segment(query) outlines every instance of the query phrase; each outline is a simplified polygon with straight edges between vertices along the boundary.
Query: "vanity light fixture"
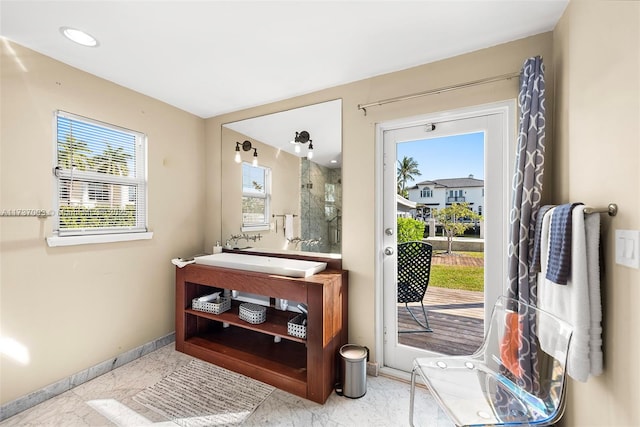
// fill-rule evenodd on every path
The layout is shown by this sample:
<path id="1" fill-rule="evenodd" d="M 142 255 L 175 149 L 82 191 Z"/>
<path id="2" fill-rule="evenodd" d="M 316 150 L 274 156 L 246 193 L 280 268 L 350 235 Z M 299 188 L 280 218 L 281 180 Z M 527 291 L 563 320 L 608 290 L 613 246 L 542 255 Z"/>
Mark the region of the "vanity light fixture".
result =
<path id="1" fill-rule="evenodd" d="M 234 160 L 236 163 L 240 163 L 241 161 L 240 147 L 240 143 L 238 142 L 236 142 L 235 155 Z"/>
<path id="2" fill-rule="evenodd" d="M 295 137 L 290 143 L 295 144 L 294 149 L 295 153 L 301 153 L 301 145 L 304 144 L 309 143 L 308 152 L 307 156 L 309 159 L 313 158 L 313 146 L 312 141 L 308 132 L 304 130 L 300 132 L 297 132 Z"/>
<path id="3" fill-rule="evenodd" d="M 237 163 L 241 163 L 242 159 L 241 158 L 240 147 L 244 151 L 249 151 L 253 149 L 254 150 L 253 159 L 252 163 L 254 167 L 258 165 L 257 154 L 257 148 L 252 147 L 251 141 L 246 140 L 242 143 L 236 142 L 234 161 Z"/>
<path id="4" fill-rule="evenodd" d="M 308 159 L 312 159 L 313 157 L 313 145 L 311 140 L 310 139 L 309 144 L 307 156 Z"/>
<path id="5" fill-rule="evenodd" d="M 60 27 L 60 31 L 64 36 L 70 40 L 83 46 L 90 47 L 97 47 L 99 44 L 96 38 L 89 34 L 83 31 L 78 29 L 64 26 L 66 27 Z"/>

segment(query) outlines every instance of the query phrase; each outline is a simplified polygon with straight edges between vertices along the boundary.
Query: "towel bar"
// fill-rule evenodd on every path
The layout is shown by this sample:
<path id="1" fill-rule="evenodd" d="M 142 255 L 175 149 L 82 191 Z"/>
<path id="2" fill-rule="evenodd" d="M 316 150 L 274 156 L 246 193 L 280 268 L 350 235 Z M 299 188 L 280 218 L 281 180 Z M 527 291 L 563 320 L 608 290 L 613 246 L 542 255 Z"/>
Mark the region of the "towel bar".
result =
<path id="1" fill-rule="evenodd" d="M 601 208 L 585 207 L 584 211 L 586 214 L 597 213 L 608 213 L 609 216 L 616 216 L 618 211 L 618 207 L 616 203 L 611 203 L 605 208 Z"/>

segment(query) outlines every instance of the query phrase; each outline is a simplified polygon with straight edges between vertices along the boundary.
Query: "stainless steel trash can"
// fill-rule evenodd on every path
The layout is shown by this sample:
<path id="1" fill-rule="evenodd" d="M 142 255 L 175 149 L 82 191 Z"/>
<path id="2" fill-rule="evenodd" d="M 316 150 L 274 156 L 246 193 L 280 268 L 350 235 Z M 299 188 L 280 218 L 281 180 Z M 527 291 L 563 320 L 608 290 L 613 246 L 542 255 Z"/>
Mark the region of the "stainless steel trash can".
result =
<path id="1" fill-rule="evenodd" d="M 368 355 L 368 348 L 352 344 L 346 344 L 340 348 L 339 352 L 340 358 L 340 382 L 335 391 L 340 395 L 351 398 L 359 398 L 365 395 L 366 391 L 366 366 Z"/>

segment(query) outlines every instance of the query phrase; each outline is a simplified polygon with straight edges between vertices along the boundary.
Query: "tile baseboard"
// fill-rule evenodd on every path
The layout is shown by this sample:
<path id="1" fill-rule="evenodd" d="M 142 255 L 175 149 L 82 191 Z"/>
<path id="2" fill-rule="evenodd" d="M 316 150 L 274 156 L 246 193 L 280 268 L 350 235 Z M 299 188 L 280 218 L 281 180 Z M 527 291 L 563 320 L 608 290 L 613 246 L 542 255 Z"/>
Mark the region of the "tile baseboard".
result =
<path id="1" fill-rule="evenodd" d="M 0 406 L 0 422 L 36 405 L 97 377 L 113 370 L 169 344 L 175 341 L 175 332 L 169 334 L 135 348 L 68 377 Z"/>

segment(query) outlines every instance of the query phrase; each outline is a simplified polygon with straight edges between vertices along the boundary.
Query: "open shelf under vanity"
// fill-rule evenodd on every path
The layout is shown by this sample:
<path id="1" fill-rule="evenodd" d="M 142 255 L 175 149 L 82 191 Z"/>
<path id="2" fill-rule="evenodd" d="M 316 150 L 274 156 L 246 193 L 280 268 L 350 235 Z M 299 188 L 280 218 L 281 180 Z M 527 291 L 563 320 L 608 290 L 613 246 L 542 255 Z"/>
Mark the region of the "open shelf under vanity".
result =
<path id="1" fill-rule="evenodd" d="M 340 347 L 347 343 L 347 272 L 343 270 L 327 270 L 306 278 L 295 278 L 194 264 L 176 269 L 176 350 L 264 382 L 286 391 L 319 403 L 324 403 L 330 394 L 336 381 L 337 353 Z M 225 289 L 229 289 L 305 303 L 308 308 L 308 322 L 306 326 L 306 338 L 289 335 L 287 323 L 298 313 L 290 311 L 281 311 L 272 306 L 267 307 L 266 321 L 258 324 L 249 323 L 239 318 L 239 302 L 233 300 L 230 310 L 217 314 L 192 309 L 192 299 Z"/>

